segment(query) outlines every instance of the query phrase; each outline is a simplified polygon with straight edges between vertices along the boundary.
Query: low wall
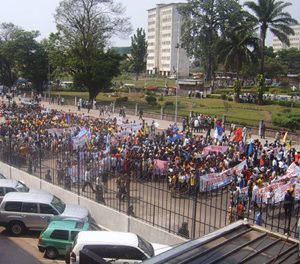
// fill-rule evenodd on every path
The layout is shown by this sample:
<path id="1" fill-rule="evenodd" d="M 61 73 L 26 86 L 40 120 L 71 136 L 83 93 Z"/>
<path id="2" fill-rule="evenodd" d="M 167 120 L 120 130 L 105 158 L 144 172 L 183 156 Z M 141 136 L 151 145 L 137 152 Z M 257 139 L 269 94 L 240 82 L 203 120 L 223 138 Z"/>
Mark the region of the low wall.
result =
<path id="1" fill-rule="evenodd" d="M 24 181 L 28 187 L 45 190 L 55 195 L 67 203 L 78 204 L 88 209 L 92 217 L 98 225 L 110 230 L 126 232 L 132 232 L 138 234 L 143 237 L 148 241 L 168 245 L 172 245 L 184 242 L 186 240 L 179 236 L 169 233 L 161 229 L 152 226 L 137 219 L 124 214 L 86 198 L 47 182 L 16 168 L 10 166 L 0 161 L 0 170 L 7 178 Z"/>

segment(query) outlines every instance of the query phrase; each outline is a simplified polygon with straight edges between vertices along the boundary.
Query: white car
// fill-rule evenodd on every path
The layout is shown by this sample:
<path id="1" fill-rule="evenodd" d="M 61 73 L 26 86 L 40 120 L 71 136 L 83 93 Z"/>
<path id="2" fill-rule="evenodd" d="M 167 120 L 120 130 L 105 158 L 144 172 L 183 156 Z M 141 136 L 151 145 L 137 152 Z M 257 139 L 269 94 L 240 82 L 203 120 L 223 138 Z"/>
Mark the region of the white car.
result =
<path id="1" fill-rule="evenodd" d="M 133 233 L 108 231 L 80 231 L 78 234 L 73 243 L 70 253 L 70 259 L 66 258 L 66 263 L 79 264 L 79 255 L 81 250 L 89 250 L 106 261 L 117 263 L 138 263 L 171 249 L 169 246 L 151 243 Z"/>
<path id="2" fill-rule="evenodd" d="M 1 202 L 3 198 L 7 193 L 14 192 L 26 192 L 35 193 L 48 194 L 48 192 L 44 191 L 45 190 L 31 188 L 27 187 L 24 182 L 10 179 L 3 178 L 3 180 L 0 176 L 0 202 Z"/>

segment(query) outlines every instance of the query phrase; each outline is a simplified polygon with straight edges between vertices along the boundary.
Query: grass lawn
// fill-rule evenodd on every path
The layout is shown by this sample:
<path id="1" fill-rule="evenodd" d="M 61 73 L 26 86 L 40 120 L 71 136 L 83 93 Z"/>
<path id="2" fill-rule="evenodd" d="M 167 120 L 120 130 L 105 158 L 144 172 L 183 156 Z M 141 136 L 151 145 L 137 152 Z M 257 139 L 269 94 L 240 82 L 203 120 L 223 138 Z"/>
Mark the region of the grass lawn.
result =
<path id="1" fill-rule="evenodd" d="M 178 115 L 180 116 L 189 115 L 190 111 L 216 116 L 221 119 L 224 113 L 226 116 L 227 122 L 231 122 L 244 125 L 257 126 L 260 120 L 265 120 L 269 127 L 272 127 L 272 119 L 277 115 L 286 111 L 291 111 L 294 113 L 300 113 L 300 108 L 294 108 L 292 109 L 277 105 L 258 105 L 242 103 L 238 103 L 230 101 L 225 101 L 221 99 L 209 99 L 189 98 L 181 96 L 178 96 Z M 97 101 L 104 104 L 108 104 L 120 97 L 128 96 L 128 102 L 121 104 L 129 108 L 134 109 L 136 104 L 137 104 L 146 111 L 148 111 L 160 113 L 161 107 L 165 105 L 166 102 L 172 102 L 173 105 L 165 107 L 165 113 L 174 115 L 175 111 L 175 96 L 170 96 L 164 97 L 156 96 L 157 100 L 157 106 L 151 106 L 146 103 L 144 94 L 140 93 L 123 93 L 99 93 L 97 97 Z M 88 92 L 72 92 L 62 91 L 60 92 L 51 92 L 52 96 L 60 95 L 69 98 L 74 98 L 74 96 L 85 98 L 88 99 Z"/>

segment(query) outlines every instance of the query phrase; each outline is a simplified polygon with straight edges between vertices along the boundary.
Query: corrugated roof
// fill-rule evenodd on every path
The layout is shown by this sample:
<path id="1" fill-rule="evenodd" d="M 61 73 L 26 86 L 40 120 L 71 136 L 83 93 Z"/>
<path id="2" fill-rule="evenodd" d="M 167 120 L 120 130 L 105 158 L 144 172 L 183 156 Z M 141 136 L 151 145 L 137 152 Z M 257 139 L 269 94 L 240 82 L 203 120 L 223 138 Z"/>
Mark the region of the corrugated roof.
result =
<path id="1" fill-rule="evenodd" d="M 154 264 L 163 263 L 177 264 L 182 263 L 196 264 L 203 263 L 208 264 L 217 263 L 228 264 L 243 263 L 252 264 L 270 263 L 274 264 L 285 263 L 300 263 L 298 253 L 299 241 L 297 240 L 288 238 L 260 227 L 240 221 L 196 240 L 189 241 L 166 252 L 144 262 L 145 264 L 156 263 Z"/>

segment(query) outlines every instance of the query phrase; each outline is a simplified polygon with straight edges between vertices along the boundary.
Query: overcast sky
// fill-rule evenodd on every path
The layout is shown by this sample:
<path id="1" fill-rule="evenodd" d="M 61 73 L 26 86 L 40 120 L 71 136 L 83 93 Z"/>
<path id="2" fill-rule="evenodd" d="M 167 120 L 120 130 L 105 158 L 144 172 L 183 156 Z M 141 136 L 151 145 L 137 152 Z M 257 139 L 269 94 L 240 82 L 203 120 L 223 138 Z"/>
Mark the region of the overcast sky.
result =
<path id="1" fill-rule="evenodd" d="M 47 38 L 50 32 L 55 32 L 56 30 L 53 14 L 60 1 L 61 0 L 0 0 L 0 23 L 6 22 L 10 22 L 21 27 L 26 30 L 38 30 L 43 38 Z M 180 0 L 119 0 L 126 8 L 126 16 L 130 17 L 134 32 L 138 27 L 147 28 L 147 10 L 154 7 L 159 3 L 168 3 L 187 2 Z M 289 7 L 288 11 L 291 13 L 294 18 L 300 21 L 300 0 L 289 0 L 293 5 Z M 113 39 L 113 46 L 129 46 L 131 41 L 130 36 L 126 39 Z M 271 44 L 271 36 L 269 36 L 269 44 Z"/>

